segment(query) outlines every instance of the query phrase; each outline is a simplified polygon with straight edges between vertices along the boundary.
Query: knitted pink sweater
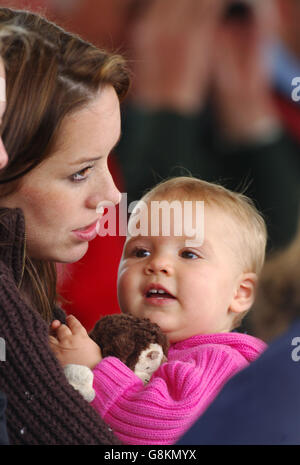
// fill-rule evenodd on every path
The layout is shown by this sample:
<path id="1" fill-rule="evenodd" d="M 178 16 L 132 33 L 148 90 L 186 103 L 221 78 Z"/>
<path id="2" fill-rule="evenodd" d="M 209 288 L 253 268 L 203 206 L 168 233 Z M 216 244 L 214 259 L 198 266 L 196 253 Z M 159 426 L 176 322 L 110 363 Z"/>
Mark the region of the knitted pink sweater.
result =
<path id="1" fill-rule="evenodd" d="M 116 436 L 125 444 L 151 444 L 155 445 L 164 444 L 173 444 L 204 411 L 216 396 L 226 381 L 238 371 L 245 367 L 262 353 L 266 347 L 265 343 L 258 339 L 245 334 L 235 333 L 218 333 L 220 334 L 198 335 L 172 345 L 169 350 L 168 362 L 163 364 L 153 375 L 149 383 L 145 387 L 142 382 L 129 368 L 116 358 L 112 357 L 105 358 L 94 368 L 94 387 L 96 394 L 92 404 L 109 426 L 113 429 Z"/>

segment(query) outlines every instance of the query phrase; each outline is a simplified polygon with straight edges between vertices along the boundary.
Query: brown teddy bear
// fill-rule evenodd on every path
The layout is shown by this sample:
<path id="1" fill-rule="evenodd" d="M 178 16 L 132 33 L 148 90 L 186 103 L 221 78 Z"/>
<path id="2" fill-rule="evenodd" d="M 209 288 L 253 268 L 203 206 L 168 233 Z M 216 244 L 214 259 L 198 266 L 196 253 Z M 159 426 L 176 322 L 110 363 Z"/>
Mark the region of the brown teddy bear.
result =
<path id="1" fill-rule="evenodd" d="M 168 348 L 168 342 L 166 337 L 162 332 L 159 326 L 148 319 L 141 319 L 128 314 L 115 314 L 106 316 L 99 320 L 89 335 L 101 348 L 102 357 L 113 356 L 118 358 L 138 375 L 144 381 L 149 381 L 151 375 L 161 364 L 166 359 Z"/>
<path id="2" fill-rule="evenodd" d="M 142 319 L 126 314 L 115 314 L 108 315 L 99 320 L 89 335 L 101 348 L 102 357 L 113 356 L 118 358 L 125 364 L 142 380 L 144 384 L 148 383 L 154 371 L 166 360 L 169 345 L 166 337 L 162 332 L 159 326 L 148 319 Z M 89 402 L 93 400 L 95 394 L 92 387 L 93 381 L 93 374 L 89 368 L 81 365 L 66 365 L 64 368 L 65 374 L 75 389 L 79 390 L 84 397 Z"/>

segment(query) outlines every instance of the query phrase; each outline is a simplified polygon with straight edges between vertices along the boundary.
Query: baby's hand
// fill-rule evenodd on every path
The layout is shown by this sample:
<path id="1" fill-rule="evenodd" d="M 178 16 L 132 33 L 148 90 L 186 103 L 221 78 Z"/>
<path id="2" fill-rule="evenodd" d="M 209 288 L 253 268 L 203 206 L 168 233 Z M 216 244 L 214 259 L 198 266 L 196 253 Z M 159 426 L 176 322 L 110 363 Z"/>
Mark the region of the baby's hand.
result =
<path id="1" fill-rule="evenodd" d="M 75 317 L 69 314 L 66 318 L 67 325 L 63 324 L 57 320 L 53 321 L 50 327 L 49 343 L 52 350 L 62 366 L 73 364 L 84 365 L 92 369 L 102 360 L 102 357 L 100 348 L 88 335 L 87 331 Z"/>

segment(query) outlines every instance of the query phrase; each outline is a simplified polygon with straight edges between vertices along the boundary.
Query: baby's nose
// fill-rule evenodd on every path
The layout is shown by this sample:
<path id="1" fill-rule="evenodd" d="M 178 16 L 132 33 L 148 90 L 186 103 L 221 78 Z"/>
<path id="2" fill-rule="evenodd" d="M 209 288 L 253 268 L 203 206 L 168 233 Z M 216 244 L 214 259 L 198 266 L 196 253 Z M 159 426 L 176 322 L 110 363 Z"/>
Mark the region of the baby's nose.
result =
<path id="1" fill-rule="evenodd" d="M 149 274 L 162 273 L 167 275 L 172 273 L 172 267 L 170 263 L 170 262 L 165 261 L 153 260 L 151 262 L 146 265 L 146 274 Z"/>

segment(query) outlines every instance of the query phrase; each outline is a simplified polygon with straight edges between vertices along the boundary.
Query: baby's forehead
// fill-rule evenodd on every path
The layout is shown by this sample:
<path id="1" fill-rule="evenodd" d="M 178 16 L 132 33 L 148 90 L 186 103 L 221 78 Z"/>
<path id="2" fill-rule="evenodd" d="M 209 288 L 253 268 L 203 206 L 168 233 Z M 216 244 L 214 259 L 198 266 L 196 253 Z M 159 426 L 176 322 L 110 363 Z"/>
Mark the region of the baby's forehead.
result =
<path id="1" fill-rule="evenodd" d="M 177 196 L 172 195 L 161 197 L 156 196 L 150 197 L 146 196 L 136 203 L 131 212 L 131 216 L 129 221 L 135 221 L 136 218 L 147 217 L 149 221 L 168 220 L 168 219 L 173 222 L 185 221 L 183 219 L 192 216 L 194 221 L 199 215 L 203 216 L 203 213 L 209 215 L 211 221 L 215 220 L 217 222 L 221 217 L 224 222 L 237 222 L 237 220 L 228 207 L 213 200 L 204 198 L 199 195 L 198 197 L 186 196 Z"/>
<path id="2" fill-rule="evenodd" d="M 201 200 L 201 197 L 196 198 L 186 197 L 177 198 L 171 197 L 156 197 L 145 198 L 137 203 L 128 224 L 128 240 L 133 237 L 159 237 L 163 236 L 176 237 L 189 241 L 189 239 L 196 241 L 200 246 L 206 240 L 213 238 L 221 238 L 221 242 L 227 235 L 227 241 L 233 238 L 233 231 L 237 229 L 237 221 L 233 219 L 233 215 L 226 211 L 219 205 Z"/>

